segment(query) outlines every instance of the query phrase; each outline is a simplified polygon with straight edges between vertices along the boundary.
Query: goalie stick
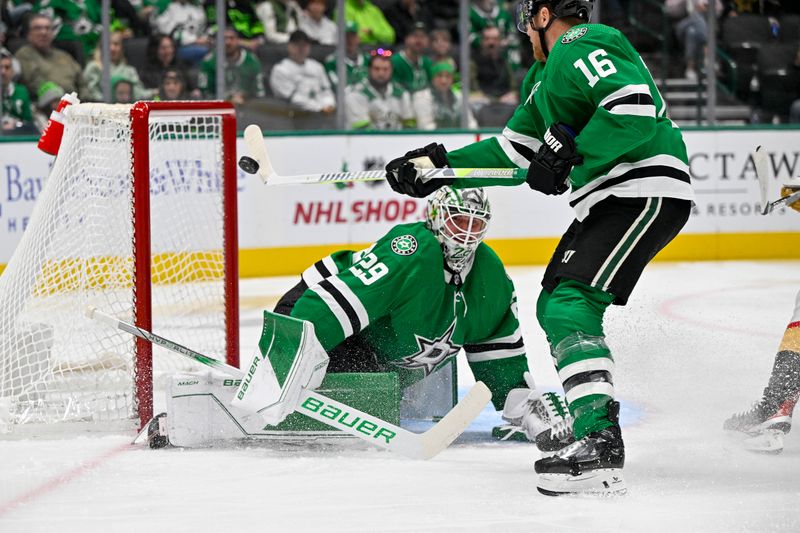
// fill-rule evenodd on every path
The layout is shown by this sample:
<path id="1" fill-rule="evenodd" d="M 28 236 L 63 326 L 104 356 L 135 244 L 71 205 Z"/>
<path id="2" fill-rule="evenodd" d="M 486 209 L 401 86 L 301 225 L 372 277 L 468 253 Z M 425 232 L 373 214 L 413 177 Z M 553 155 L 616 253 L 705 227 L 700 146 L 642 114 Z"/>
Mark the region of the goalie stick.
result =
<path id="1" fill-rule="evenodd" d="M 800 200 L 800 190 L 797 191 L 773 201 L 768 200 L 773 196 L 771 193 L 771 182 L 769 178 L 768 169 L 767 153 L 762 146 L 758 146 L 753 156 L 757 177 L 759 182 L 762 210 L 761 214 L 766 215 L 778 208 Z"/>
<path id="2" fill-rule="evenodd" d="M 251 174 L 257 174 L 265 184 L 270 185 L 333 183 L 363 181 L 376 181 L 385 179 L 385 170 L 379 170 L 291 175 L 286 176 L 280 175 L 275 171 L 268 154 L 261 129 L 256 125 L 249 125 L 244 131 L 244 141 L 251 156 L 242 156 L 238 162 L 241 169 Z M 468 178 L 477 179 L 510 178 L 525 180 L 528 170 L 519 168 L 494 168 L 490 169 L 482 168 L 442 168 L 426 170 L 423 177 L 427 179 L 448 178 Z"/>
<path id="3" fill-rule="evenodd" d="M 413 459 L 428 459 L 434 457 L 453 442 L 479 414 L 491 399 L 491 393 L 483 382 L 478 381 L 462 400 L 432 428 L 423 433 L 417 434 L 312 391 L 304 391 L 297 412 L 373 444 Z M 215 369 L 236 379 L 244 379 L 245 373 L 239 369 L 126 322 L 121 321 L 90 306 L 85 310 L 88 317 L 162 347 Z M 356 424 L 353 419 L 361 419 Z"/>

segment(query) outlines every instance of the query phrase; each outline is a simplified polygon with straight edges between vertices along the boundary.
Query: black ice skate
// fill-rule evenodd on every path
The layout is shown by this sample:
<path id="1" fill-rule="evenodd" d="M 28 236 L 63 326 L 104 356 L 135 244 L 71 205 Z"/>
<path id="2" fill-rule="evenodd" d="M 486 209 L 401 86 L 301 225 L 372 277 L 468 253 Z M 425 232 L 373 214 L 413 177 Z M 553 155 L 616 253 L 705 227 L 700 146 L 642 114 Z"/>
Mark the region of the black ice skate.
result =
<path id="1" fill-rule="evenodd" d="M 744 437 L 743 445 L 747 450 L 765 453 L 779 453 L 783 450 L 784 436 L 791 430 L 791 419 L 793 410 L 800 396 L 800 390 L 786 398 L 779 399 L 767 388 L 764 392 L 764 396 L 747 411 L 735 414 L 724 422 L 723 428 L 728 431 L 737 433 Z"/>
<path id="2" fill-rule="evenodd" d="M 612 401 L 609 405 L 609 418 L 614 425 L 592 433 L 557 452 L 553 455 L 536 461 L 534 470 L 539 474 L 538 489 L 540 493 L 551 496 L 574 494 L 620 495 L 625 493 L 627 489 L 622 473 L 624 462 L 624 446 L 618 421 L 619 403 Z"/>

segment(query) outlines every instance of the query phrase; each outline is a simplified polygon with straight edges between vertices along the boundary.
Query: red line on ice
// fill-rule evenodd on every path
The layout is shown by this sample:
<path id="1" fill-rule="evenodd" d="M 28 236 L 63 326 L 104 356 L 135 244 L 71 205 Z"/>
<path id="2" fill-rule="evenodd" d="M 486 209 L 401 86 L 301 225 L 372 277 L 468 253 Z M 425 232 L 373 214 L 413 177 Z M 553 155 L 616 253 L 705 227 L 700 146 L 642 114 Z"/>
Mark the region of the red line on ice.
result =
<path id="1" fill-rule="evenodd" d="M 45 495 L 103 464 L 110 459 L 122 452 L 133 448 L 131 443 L 125 443 L 125 444 L 112 449 L 86 463 L 81 464 L 66 472 L 42 483 L 38 486 L 4 504 L 0 504 L 0 518 L 16 508 L 39 498 Z"/>
<path id="2" fill-rule="evenodd" d="M 712 322 L 700 320 L 681 314 L 676 308 L 692 300 L 716 293 L 724 292 L 728 293 L 735 289 L 725 288 L 720 288 L 686 294 L 663 301 L 657 309 L 660 313 L 673 319 L 688 323 L 714 331 L 720 331 L 737 333 L 766 338 L 775 338 L 774 333 L 751 330 L 735 325 L 725 325 L 729 322 Z"/>

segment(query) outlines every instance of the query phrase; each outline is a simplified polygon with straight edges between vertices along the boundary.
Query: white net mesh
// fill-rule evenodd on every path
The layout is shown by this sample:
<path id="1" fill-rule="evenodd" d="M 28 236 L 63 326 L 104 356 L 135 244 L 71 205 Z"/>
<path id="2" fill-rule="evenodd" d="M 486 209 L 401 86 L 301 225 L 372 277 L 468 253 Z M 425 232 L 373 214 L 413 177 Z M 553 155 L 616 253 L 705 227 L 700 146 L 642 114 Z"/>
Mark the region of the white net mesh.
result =
<path id="1" fill-rule="evenodd" d="M 92 105 L 69 107 L 61 149 L 21 241 L 0 280 L 0 432 L 10 432 L 23 424 L 71 421 L 109 422 L 135 418 L 137 411 L 134 391 L 135 343 L 131 336 L 84 317 L 88 304 L 129 323 L 135 319 L 133 187 L 130 106 Z M 150 118 L 150 215 L 153 331 L 210 356 L 224 358 L 226 348 L 224 287 L 221 117 L 217 116 L 158 116 Z M 190 369 L 194 363 L 154 347 L 154 379 L 156 391 L 168 373 Z"/>

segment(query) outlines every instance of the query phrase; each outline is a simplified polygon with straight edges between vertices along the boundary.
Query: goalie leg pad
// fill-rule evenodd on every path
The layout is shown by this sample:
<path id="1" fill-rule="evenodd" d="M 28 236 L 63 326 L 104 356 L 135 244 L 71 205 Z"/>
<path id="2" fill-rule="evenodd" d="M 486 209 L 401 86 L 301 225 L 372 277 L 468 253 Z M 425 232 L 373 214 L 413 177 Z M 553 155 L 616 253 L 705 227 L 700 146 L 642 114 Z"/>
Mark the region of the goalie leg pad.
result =
<path id="1" fill-rule="evenodd" d="M 259 343 L 259 352 L 254 357 L 232 401 L 233 406 L 250 412 L 259 413 L 266 423 L 273 425 L 280 423 L 297 408 L 304 390 L 315 390 L 321 383 L 326 371 L 329 359 L 327 354 L 316 337 L 313 325 L 309 322 L 278 314 L 265 310 L 262 334 Z"/>
<path id="2" fill-rule="evenodd" d="M 180 374 L 172 377 L 167 389 L 167 424 L 169 443 L 175 446 L 188 447 L 208 446 L 218 442 L 247 439 L 268 439 L 326 435 L 347 436 L 326 425 L 299 413 L 292 413 L 281 423 L 274 427 L 267 425 L 259 415 L 232 406 L 231 401 L 242 381 L 208 372 L 195 374 Z M 326 376 L 317 391 L 328 397 L 370 414 L 392 424 L 399 425 L 400 388 L 397 373 L 333 373 Z M 358 420 L 326 407 L 322 414 L 329 417 L 345 417 L 344 424 L 359 424 Z"/>
<path id="3" fill-rule="evenodd" d="M 186 447 L 207 446 L 215 442 L 247 438 L 262 431 L 265 424 L 259 415 L 232 406 L 231 402 L 241 381 L 209 372 L 192 374 L 179 374 L 172 377 L 167 388 L 167 419 L 168 438 L 171 445 Z"/>

